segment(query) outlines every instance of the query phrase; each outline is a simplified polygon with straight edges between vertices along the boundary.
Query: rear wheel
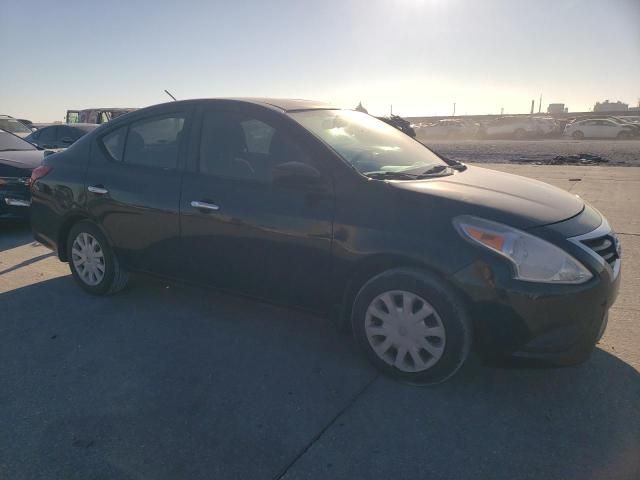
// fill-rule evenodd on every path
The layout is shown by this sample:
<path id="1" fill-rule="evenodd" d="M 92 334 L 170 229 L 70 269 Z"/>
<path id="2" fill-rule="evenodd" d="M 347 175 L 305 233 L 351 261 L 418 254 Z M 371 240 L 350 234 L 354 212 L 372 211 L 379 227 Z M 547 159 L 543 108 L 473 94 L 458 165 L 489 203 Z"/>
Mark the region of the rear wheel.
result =
<path id="1" fill-rule="evenodd" d="M 516 130 L 515 129 L 514 135 L 516 139 L 524 139 L 526 136 L 526 132 L 524 129 L 520 128 Z"/>
<path id="2" fill-rule="evenodd" d="M 410 269 L 394 269 L 383 273 L 373 278 L 362 287 L 355 300 L 352 312 L 352 325 L 356 340 L 371 362 L 384 373 L 413 384 L 437 384 L 447 379 L 458 371 L 469 355 L 472 339 L 471 327 L 461 301 L 455 293 L 434 276 L 422 271 Z"/>
<path id="3" fill-rule="evenodd" d="M 626 131 L 622 131 L 618 133 L 617 138 L 620 139 L 629 139 L 631 136 L 630 132 Z"/>
<path id="4" fill-rule="evenodd" d="M 578 130 L 577 130 L 572 133 L 572 137 L 575 139 L 579 140 L 584 138 L 584 134 L 582 131 Z"/>
<path id="5" fill-rule="evenodd" d="M 67 250 L 70 268 L 75 281 L 86 291 L 96 295 L 106 295 L 116 293 L 124 288 L 128 280 L 128 274 L 122 267 L 120 262 L 102 233 L 94 224 L 83 220 L 72 227 L 68 237 Z"/>

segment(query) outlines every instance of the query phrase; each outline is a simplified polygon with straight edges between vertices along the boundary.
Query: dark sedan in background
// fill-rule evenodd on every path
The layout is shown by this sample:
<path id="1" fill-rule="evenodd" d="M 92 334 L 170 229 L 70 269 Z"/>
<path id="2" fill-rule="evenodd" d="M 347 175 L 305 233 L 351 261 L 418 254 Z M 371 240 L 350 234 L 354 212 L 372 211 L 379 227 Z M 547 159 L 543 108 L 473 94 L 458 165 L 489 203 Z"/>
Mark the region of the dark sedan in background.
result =
<path id="1" fill-rule="evenodd" d="M 17 136 L 0 129 L 0 220 L 28 219 L 30 201 L 29 180 L 33 169 L 41 165 L 45 152 L 35 147 Z"/>
<path id="2" fill-rule="evenodd" d="M 311 101 L 271 99 L 224 99 L 174 102 L 143 109 L 109 122 L 32 171 L 32 223 L 35 238 L 56 251 L 60 259 L 69 263 L 74 280 L 87 292 L 97 295 L 113 294 L 126 286 L 129 271 L 145 272 L 207 284 L 259 298 L 318 311 L 351 328 L 358 344 L 372 363 L 382 371 L 412 383 L 437 383 L 450 377 L 462 366 L 473 347 L 485 355 L 528 357 L 563 365 L 586 361 L 605 328 L 608 310 L 617 297 L 621 266 L 619 242 L 603 216 L 576 195 L 530 179 L 445 160 L 400 131 L 364 113 L 342 110 Z"/>
<path id="3" fill-rule="evenodd" d="M 42 127 L 25 138 L 26 141 L 30 142 L 39 147 L 49 149 L 59 149 L 68 147 L 83 136 L 99 126 L 96 124 L 56 124 Z"/>

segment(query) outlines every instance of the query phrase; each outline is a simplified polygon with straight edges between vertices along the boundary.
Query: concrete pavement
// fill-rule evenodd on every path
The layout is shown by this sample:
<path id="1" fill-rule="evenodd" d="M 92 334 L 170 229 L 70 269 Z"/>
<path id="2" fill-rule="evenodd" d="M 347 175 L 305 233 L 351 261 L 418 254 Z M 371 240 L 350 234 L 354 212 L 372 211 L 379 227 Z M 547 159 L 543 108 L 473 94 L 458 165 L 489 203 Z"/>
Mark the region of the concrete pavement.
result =
<path id="1" fill-rule="evenodd" d="M 295 311 L 249 301 L 204 289 L 137 277 L 124 293 L 108 298 L 89 297 L 73 284 L 68 268 L 33 240 L 25 227 L 0 226 L 0 462 L 0 478 L 128 479 L 223 478 L 349 479 L 358 478 L 504 479 L 551 478 L 627 479 L 640 478 L 640 276 L 640 168 L 544 167 L 493 165 L 497 169 L 541 179 L 584 197 L 602 211 L 620 233 L 624 256 L 622 289 L 604 338 L 588 363 L 573 368 L 525 370 L 471 366 L 451 381 L 435 388 L 412 388 L 379 376 L 359 355 L 349 337 L 337 334 L 325 320 Z"/>

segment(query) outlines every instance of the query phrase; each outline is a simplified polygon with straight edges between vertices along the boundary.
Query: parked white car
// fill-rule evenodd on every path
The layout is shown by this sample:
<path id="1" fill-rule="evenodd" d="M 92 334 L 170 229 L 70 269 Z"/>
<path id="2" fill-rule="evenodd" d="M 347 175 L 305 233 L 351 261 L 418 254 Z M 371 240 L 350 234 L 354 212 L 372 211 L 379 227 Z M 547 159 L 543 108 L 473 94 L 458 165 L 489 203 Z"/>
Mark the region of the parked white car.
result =
<path id="1" fill-rule="evenodd" d="M 478 132 L 479 125 L 475 122 L 471 122 L 458 119 L 441 119 L 439 121 L 419 127 L 417 131 L 417 135 L 424 138 L 473 138 Z"/>
<path id="2" fill-rule="evenodd" d="M 511 138 L 522 139 L 532 137 L 538 134 L 538 126 L 532 117 L 525 116 L 508 116 L 494 119 L 483 124 L 480 130 L 480 134 L 485 137 L 504 138 Z"/>
<path id="3" fill-rule="evenodd" d="M 10 116 L 6 115 L 0 115 L 0 129 L 11 133 L 19 137 L 23 138 L 31 134 L 32 130 L 18 120 Z"/>
<path id="4" fill-rule="evenodd" d="M 618 123 L 612 120 L 604 119 L 592 119 L 573 122 L 565 127 L 564 136 L 570 136 L 575 139 L 592 138 L 616 138 L 620 139 L 631 138 L 635 132 L 634 126 Z"/>

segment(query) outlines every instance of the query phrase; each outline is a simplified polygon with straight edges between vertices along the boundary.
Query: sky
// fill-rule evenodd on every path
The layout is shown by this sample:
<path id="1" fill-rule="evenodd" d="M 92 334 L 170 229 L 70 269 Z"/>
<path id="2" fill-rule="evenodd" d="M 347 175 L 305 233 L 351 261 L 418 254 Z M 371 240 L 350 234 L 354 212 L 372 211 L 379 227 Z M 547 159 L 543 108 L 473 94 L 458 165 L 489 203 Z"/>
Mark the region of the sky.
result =
<path id="1" fill-rule="evenodd" d="M 63 120 L 66 110 L 94 107 L 141 107 L 167 101 L 166 88 L 179 99 L 210 97 L 263 96 L 316 99 L 352 109 L 360 100 L 372 114 L 383 115 L 390 112 L 405 116 L 450 115 L 456 102 L 456 114 L 516 113 L 528 113 L 532 99 L 542 98 L 543 112 L 548 103 L 565 103 L 571 111 L 589 111 L 597 100 L 619 100 L 635 105 L 640 101 L 640 0 L 250 0 L 220 1 L 108 0 L 26 1 L 0 0 L 0 58 L 3 66 L 0 87 L 0 113 L 41 122 Z"/>

